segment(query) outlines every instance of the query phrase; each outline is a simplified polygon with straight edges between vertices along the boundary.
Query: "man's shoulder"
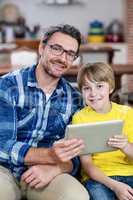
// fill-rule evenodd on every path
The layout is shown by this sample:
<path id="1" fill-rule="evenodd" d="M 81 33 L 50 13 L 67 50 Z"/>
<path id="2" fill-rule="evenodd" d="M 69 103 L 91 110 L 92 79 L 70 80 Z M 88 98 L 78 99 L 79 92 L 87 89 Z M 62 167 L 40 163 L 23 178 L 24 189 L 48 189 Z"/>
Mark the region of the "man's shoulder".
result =
<path id="1" fill-rule="evenodd" d="M 62 78 L 61 77 L 61 82 L 64 93 L 65 98 L 66 96 L 65 100 L 67 100 L 66 102 L 67 104 L 71 104 L 72 108 L 72 113 L 74 114 L 75 112 L 83 107 L 83 99 L 81 93 L 69 83 L 66 79 Z"/>
<path id="2" fill-rule="evenodd" d="M 19 78 L 25 76 L 26 76 L 27 73 L 29 69 L 29 66 L 28 68 L 20 69 L 18 69 L 14 71 L 10 72 L 7 74 L 3 75 L 0 79 L 0 86 L 1 90 L 3 88 L 8 88 L 12 86 L 16 86 L 17 84 L 17 78 Z"/>
<path id="3" fill-rule="evenodd" d="M 61 78 L 62 82 L 62 84 L 70 90 L 73 94 L 81 97 L 81 94 L 76 87 L 75 87 L 68 81 L 64 78 Z"/>
<path id="4" fill-rule="evenodd" d="M 0 88 L 3 89 L 1 88 L 5 89 L 6 87 L 9 88 L 10 86 L 15 85 L 16 81 L 15 83 L 15 77 L 14 72 L 9 72 L 9 73 L 5 75 L 0 78 Z"/>

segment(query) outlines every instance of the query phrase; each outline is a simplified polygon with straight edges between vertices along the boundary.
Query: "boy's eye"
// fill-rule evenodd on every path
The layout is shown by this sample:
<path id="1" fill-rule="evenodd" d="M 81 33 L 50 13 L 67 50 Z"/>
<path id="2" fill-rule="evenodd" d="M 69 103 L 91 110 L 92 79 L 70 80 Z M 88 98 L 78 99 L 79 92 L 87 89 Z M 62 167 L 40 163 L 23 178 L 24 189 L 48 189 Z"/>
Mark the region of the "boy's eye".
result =
<path id="1" fill-rule="evenodd" d="M 102 84 L 98 84 L 97 87 L 98 88 L 102 88 L 104 86 Z"/>
<path id="2" fill-rule="evenodd" d="M 84 89 L 82 90 L 87 90 L 91 89 L 87 86 L 82 88 Z"/>

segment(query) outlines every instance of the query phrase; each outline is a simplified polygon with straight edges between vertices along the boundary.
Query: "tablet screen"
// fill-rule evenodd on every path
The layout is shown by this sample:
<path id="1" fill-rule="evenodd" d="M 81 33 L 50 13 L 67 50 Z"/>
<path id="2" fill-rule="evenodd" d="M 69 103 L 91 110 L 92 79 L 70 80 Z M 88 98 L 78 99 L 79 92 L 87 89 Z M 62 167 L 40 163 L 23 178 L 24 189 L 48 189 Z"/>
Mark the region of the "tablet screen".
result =
<path id="1" fill-rule="evenodd" d="M 66 138 L 79 138 L 83 139 L 85 144 L 85 148 L 82 150 L 81 154 L 87 154 L 99 152 L 112 151 L 117 149 L 107 146 L 107 141 L 111 136 L 122 134 L 123 122 L 122 120 L 113 120 L 111 121 L 95 122 L 91 123 L 77 124 L 72 125 L 68 125 L 66 129 Z"/>

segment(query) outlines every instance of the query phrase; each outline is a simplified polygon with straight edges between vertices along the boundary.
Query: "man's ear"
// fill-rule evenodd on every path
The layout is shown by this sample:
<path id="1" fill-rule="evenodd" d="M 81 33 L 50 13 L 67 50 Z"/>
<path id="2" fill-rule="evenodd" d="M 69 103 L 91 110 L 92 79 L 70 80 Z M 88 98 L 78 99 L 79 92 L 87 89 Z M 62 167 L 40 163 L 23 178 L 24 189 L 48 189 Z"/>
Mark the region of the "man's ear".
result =
<path id="1" fill-rule="evenodd" d="M 40 40 L 38 51 L 39 51 L 39 55 L 42 56 L 43 51 L 45 47 L 45 44 L 41 41 Z"/>

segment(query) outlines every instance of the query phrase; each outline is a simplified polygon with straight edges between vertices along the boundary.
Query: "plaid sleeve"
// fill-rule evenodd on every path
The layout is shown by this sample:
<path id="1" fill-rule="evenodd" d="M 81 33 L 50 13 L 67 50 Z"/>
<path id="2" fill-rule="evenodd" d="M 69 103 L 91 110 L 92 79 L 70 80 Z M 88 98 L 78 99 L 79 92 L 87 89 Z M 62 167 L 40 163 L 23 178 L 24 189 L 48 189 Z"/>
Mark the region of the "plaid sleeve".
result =
<path id="1" fill-rule="evenodd" d="M 1 162 L 5 162 L 10 164 L 19 165 L 23 165 L 24 161 L 24 158 L 26 153 L 30 147 L 28 144 L 20 142 L 17 141 L 17 137 L 16 118 L 16 112 L 15 108 L 11 102 L 5 98 L 0 95 L 0 160 Z"/>

